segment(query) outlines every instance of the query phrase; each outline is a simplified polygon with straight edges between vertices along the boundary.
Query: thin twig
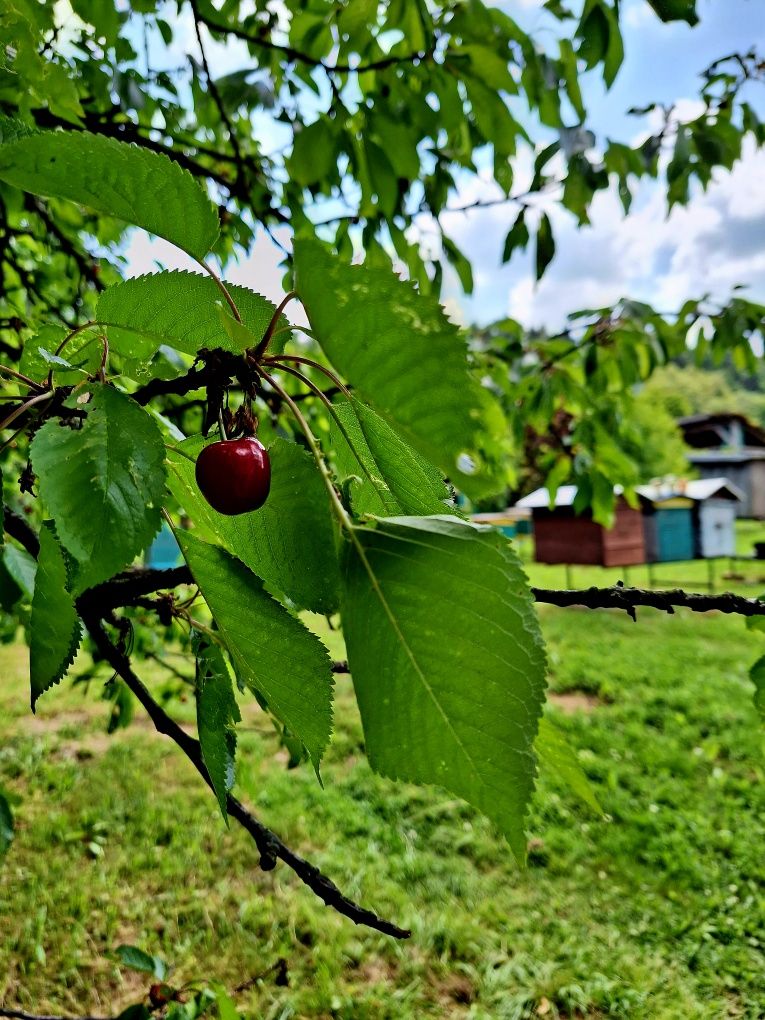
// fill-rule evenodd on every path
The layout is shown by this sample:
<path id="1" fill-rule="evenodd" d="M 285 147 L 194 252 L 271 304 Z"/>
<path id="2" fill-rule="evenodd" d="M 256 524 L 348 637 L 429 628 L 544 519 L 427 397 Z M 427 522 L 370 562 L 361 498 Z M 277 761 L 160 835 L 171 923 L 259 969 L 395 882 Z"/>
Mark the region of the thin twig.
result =
<path id="1" fill-rule="evenodd" d="M 278 836 L 264 825 L 237 799 L 229 794 L 227 798 L 227 813 L 236 819 L 253 838 L 261 855 L 261 869 L 272 870 L 280 859 L 326 904 L 353 921 L 397 938 L 408 938 L 411 933 L 361 906 L 342 894 L 336 885 L 315 866 L 288 848 Z M 186 755 L 208 785 L 212 788 L 212 782 L 203 760 L 199 742 L 184 731 L 153 698 L 149 691 L 133 671 L 129 658 L 118 649 L 109 638 L 99 616 L 87 616 L 84 621 L 97 650 L 123 680 L 145 709 L 158 732 L 169 736 Z"/>

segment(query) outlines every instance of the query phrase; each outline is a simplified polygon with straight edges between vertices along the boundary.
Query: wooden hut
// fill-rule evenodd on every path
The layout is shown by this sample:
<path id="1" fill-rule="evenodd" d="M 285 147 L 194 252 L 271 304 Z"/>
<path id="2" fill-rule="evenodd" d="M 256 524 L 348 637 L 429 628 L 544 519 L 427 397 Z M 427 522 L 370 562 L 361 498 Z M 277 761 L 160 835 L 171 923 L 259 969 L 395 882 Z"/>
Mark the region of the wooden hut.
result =
<path id="1" fill-rule="evenodd" d="M 680 419 L 678 423 L 682 429 L 685 442 L 691 449 L 688 458 L 704 480 L 718 480 L 722 475 L 734 486 L 741 498 L 735 504 L 737 516 L 745 518 L 765 519 L 765 430 L 738 413 L 700 414 Z"/>
<path id="2" fill-rule="evenodd" d="M 645 540 L 641 510 L 630 507 L 622 496 L 617 496 L 613 528 L 607 529 L 594 521 L 589 510 L 577 515 L 574 509 L 577 486 L 565 485 L 558 488 L 554 505 L 550 507 L 550 494 L 546 488 L 540 488 L 519 501 L 517 507 L 532 510 L 536 562 L 549 564 L 596 565 L 609 567 L 634 565 L 645 563 Z"/>
<path id="3" fill-rule="evenodd" d="M 638 491 L 644 502 L 647 558 L 649 562 L 661 562 L 730 556 L 735 555 L 736 547 L 735 525 L 737 510 L 743 499 L 742 492 L 725 477 L 714 477 L 687 481 L 674 481 L 639 487 Z"/>

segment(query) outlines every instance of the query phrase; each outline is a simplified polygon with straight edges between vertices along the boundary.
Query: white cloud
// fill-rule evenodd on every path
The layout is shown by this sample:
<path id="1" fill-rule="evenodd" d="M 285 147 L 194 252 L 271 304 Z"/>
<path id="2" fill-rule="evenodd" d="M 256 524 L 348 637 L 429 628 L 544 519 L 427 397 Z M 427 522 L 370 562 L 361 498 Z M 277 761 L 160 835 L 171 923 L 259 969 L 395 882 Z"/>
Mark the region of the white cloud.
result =
<path id="1" fill-rule="evenodd" d="M 761 183 L 765 176 L 765 154 L 747 145 L 743 158 L 730 173 L 719 172 L 706 192 L 697 191 L 687 207 L 675 207 L 667 218 L 665 196 L 661 187 L 647 183 L 641 187 L 630 216 L 625 217 L 615 192 L 598 193 L 591 206 L 591 226 L 579 229 L 571 216 L 555 205 L 548 207 L 556 239 L 556 256 L 539 285 L 535 285 L 532 272 L 533 241 L 527 253 L 515 255 L 508 267 L 499 264 L 505 235 L 518 209 L 501 206 L 443 218 L 448 233 L 473 262 L 476 293 L 466 303 L 467 317 L 483 322 L 508 314 L 531 326 L 560 327 L 568 314 L 579 309 L 611 304 L 624 295 L 647 301 L 663 311 L 673 311 L 687 298 L 709 294 L 718 301 L 729 299 L 736 284 L 748 285 L 747 295 L 765 301 L 765 197 Z M 460 201 L 471 201 L 487 192 L 479 182 L 460 193 Z"/>

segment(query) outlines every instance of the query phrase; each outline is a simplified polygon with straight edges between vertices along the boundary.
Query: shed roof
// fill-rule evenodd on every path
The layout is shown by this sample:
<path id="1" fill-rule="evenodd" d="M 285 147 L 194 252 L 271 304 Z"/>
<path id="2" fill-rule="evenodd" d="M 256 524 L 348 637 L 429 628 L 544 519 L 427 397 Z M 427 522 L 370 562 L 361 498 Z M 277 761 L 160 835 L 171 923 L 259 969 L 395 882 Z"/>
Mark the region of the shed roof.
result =
<path id="1" fill-rule="evenodd" d="M 724 498 L 742 501 L 744 497 L 740 489 L 723 476 L 704 479 L 697 479 L 678 484 L 659 483 L 654 485 L 637 486 L 635 491 L 646 502 L 654 503 L 682 496 L 697 502 L 702 502 L 711 498 Z M 546 509 L 550 507 L 550 493 L 546 487 L 541 487 L 516 502 L 518 508 L 531 509 Z M 557 490 L 554 503 L 555 508 L 569 507 L 573 505 L 577 494 L 577 485 L 562 485 Z M 617 486 L 614 491 L 619 495 L 622 491 L 622 487 Z"/>
<path id="2" fill-rule="evenodd" d="M 699 502 L 714 498 L 732 499 L 736 501 L 743 501 L 743 492 L 725 477 L 708 478 L 689 480 L 685 482 L 661 483 L 644 486 L 638 486 L 636 491 L 648 500 L 654 503 L 680 496 Z"/>
<path id="3" fill-rule="evenodd" d="M 765 430 L 738 412 L 720 412 L 707 414 L 696 414 L 679 418 L 678 423 L 683 432 L 687 444 L 698 449 L 735 448 L 765 448 Z"/>

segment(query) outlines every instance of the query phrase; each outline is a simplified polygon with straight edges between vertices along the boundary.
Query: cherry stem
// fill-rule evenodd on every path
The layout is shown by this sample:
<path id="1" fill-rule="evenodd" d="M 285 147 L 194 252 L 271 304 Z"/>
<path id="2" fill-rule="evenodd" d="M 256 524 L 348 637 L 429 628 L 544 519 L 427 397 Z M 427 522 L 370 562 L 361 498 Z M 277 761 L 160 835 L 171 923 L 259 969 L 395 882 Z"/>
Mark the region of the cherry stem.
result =
<path id="1" fill-rule="evenodd" d="M 290 291 L 280 303 L 275 310 L 262 339 L 253 352 L 253 359 L 257 365 L 262 359 L 276 330 L 280 318 L 285 308 L 292 300 L 298 296 L 296 292 Z M 288 329 L 292 328 L 288 326 L 283 328 Z"/>
<path id="2" fill-rule="evenodd" d="M 54 352 L 57 357 L 67 344 L 78 334 L 98 324 L 96 320 L 91 320 L 73 329 L 64 339 L 63 339 Z"/>
<path id="3" fill-rule="evenodd" d="M 101 334 L 100 338 L 102 343 L 103 350 L 99 368 L 98 377 L 101 383 L 105 383 L 105 371 L 106 365 L 109 355 L 109 345 L 107 336 L 105 334 Z"/>
<path id="4" fill-rule="evenodd" d="M 242 323 L 242 319 L 237 305 L 228 289 L 222 280 L 210 266 L 202 259 L 196 259 L 197 263 L 204 269 L 213 280 L 225 299 L 233 315 L 237 322 Z"/>
<path id="5" fill-rule="evenodd" d="M 382 588 L 369 560 L 364 547 L 358 536 L 356 527 L 336 491 L 318 443 L 301 411 L 289 395 L 271 376 L 261 370 L 262 375 L 275 391 L 288 405 L 303 431 L 331 498 L 331 503 L 341 527 L 345 529 L 374 590 L 391 625 L 408 655 L 416 666 L 416 661 Z"/>
<path id="6" fill-rule="evenodd" d="M 323 402 L 342 435 L 363 472 L 372 486 L 379 492 L 378 484 L 371 474 L 368 468 L 357 451 L 353 442 L 346 428 L 326 394 L 314 383 L 300 372 L 286 365 L 279 365 L 279 370 L 286 372 L 298 379 L 311 389 Z"/>
<path id="7" fill-rule="evenodd" d="M 304 434 L 329 494 L 333 508 L 342 527 L 352 532 L 353 526 L 349 516 L 336 490 L 322 453 L 319 444 L 301 410 L 292 398 L 274 378 L 261 369 L 261 373 L 263 377 L 277 394 L 288 406 Z"/>
<path id="8" fill-rule="evenodd" d="M 334 372 L 326 367 L 311 359 L 306 357 L 297 355 L 281 354 L 282 355 L 275 355 L 267 359 L 267 363 L 277 365 L 287 361 L 305 365 L 321 372 L 329 378 L 344 394 L 349 400 L 353 399 L 350 391 Z"/>
<path id="9" fill-rule="evenodd" d="M 223 418 L 222 408 L 220 408 L 218 414 L 218 420 L 221 437 L 223 441 L 227 441 L 228 437 L 225 428 Z"/>

